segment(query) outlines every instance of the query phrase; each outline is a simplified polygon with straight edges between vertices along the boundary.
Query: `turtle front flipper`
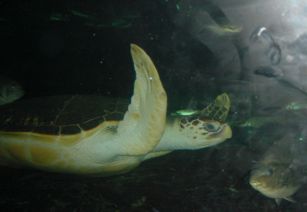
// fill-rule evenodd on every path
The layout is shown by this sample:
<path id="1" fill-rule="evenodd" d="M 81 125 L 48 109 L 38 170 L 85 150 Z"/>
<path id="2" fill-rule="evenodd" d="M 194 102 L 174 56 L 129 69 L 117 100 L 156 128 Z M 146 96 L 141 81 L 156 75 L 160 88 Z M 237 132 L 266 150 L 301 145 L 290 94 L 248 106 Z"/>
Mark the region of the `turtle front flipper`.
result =
<path id="1" fill-rule="evenodd" d="M 121 139 L 126 141 L 121 144 L 127 155 L 140 155 L 145 154 L 153 149 L 159 142 L 164 130 L 165 125 L 167 102 L 167 96 L 162 84 L 158 73 L 151 59 L 141 48 L 134 44 L 131 44 L 131 53 L 134 64 L 134 68 L 136 73 L 136 79 L 134 85 L 134 93 L 127 111 L 125 114 L 123 121 L 120 122 L 118 129 L 119 134 L 123 136 L 129 136 L 129 139 Z"/>
<path id="2" fill-rule="evenodd" d="M 216 98 L 214 102 L 210 104 L 204 109 L 200 112 L 200 116 L 202 117 L 211 118 L 209 119 L 225 122 L 229 112 L 230 111 L 231 103 L 230 99 L 227 93 L 223 93 L 216 97 Z"/>

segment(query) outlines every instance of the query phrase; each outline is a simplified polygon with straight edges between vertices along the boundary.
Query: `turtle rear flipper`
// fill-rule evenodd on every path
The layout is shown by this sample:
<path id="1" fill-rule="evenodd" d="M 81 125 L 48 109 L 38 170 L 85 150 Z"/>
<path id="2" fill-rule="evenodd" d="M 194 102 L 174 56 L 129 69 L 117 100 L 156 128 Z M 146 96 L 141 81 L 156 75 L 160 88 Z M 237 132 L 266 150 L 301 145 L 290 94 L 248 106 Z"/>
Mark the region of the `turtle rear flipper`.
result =
<path id="1" fill-rule="evenodd" d="M 164 130 L 165 125 L 167 102 L 167 98 L 166 93 L 163 87 L 158 73 L 151 59 L 141 48 L 134 44 L 131 44 L 131 53 L 134 64 L 134 68 L 136 73 L 136 79 L 134 85 L 134 93 L 127 111 L 125 114 L 123 121 L 120 122 L 118 129 L 118 133 L 124 136 L 131 136 L 131 138 L 123 140 L 127 140 L 120 146 L 126 151 L 125 153 L 129 155 L 142 155 L 152 150 L 159 142 Z M 134 132 L 130 135 L 129 132 Z"/>

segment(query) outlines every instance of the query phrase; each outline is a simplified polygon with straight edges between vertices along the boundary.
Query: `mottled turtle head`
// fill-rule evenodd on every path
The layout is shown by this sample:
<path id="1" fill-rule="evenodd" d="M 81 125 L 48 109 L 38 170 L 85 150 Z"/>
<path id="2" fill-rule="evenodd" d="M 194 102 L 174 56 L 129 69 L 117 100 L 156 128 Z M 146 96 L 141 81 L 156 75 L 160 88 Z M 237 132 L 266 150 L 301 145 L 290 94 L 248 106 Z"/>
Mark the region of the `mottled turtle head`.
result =
<path id="1" fill-rule="evenodd" d="M 217 96 L 214 102 L 210 104 L 199 113 L 198 116 L 191 117 L 189 118 L 181 119 L 179 124 L 180 128 L 179 130 L 186 136 L 190 137 L 189 142 L 190 149 L 194 148 L 195 149 L 212 146 L 221 143 L 227 139 L 232 137 L 232 131 L 229 125 L 225 122 L 227 117 L 230 110 L 231 102 L 229 96 L 225 93 Z"/>
<path id="2" fill-rule="evenodd" d="M 185 144 L 183 149 L 198 149 L 215 145 L 220 143 L 232 137 L 232 131 L 229 125 L 218 120 L 206 119 L 199 117 L 189 117 L 191 118 L 186 118 L 179 120 L 179 134 L 183 138 L 181 143 Z"/>
<path id="3" fill-rule="evenodd" d="M 249 182 L 252 187 L 264 195 L 270 198 L 274 198 L 276 200 L 282 199 L 286 199 L 291 201 L 290 197 L 297 191 L 300 186 L 300 182 L 298 180 L 295 175 L 289 167 L 284 164 L 279 164 L 275 164 L 263 165 L 259 165 L 252 170 Z"/>
<path id="4" fill-rule="evenodd" d="M 214 102 L 209 105 L 201 111 L 186 116 L 182 115 L 178 115 L 174 118 L 170 118 L 167 123 L 165 132 L 159 144 L 155 150 L 159 151 L 182 149 L 198 149 L 215 145 L 221 143 L 227 139 L 232 137 L 232 131 L 229 125 L 225 121 L 229 112 L 230 106 L 230 99 L 226 93 L 220 95 L 216 98 Z"/>

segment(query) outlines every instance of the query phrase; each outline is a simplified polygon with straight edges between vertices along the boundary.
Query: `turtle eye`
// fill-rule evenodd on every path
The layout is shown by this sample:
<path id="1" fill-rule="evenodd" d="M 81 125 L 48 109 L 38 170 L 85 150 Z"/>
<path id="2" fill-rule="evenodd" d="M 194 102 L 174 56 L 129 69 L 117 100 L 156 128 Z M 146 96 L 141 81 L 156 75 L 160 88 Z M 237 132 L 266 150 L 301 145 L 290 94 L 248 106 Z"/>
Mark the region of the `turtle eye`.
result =
<path id="1" fill-rule="evenodd" d="M 220 128 L 220 124 L 218 123 L 204 123 L 203 126 L 203 128 L 209 132 L 217 132 Z"/>

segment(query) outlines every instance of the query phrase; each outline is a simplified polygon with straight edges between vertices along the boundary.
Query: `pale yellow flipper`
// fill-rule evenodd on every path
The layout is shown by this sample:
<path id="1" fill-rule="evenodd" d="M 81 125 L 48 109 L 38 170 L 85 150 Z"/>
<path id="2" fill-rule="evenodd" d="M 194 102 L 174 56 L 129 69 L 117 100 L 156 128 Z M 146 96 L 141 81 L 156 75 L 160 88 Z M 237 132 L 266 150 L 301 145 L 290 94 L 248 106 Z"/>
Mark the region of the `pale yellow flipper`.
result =
<path id="1" fill-rule="evenodd" d="M 128 110 L 125 114 L 123 121 L 120 122 L 118 129 L 118 134 L 128 136 L 130 131 L 132 136 L 128 139 L 123 138 L 122 148 L 127 150 L 126 155 L 142 155 L 152 150 L 159 142 L 164 130 L 165 125 L 167 102 L 167 96 L 162 84 L 158 73 L 151 59 L 141 48 L 134 44 L 131 44 L 131 53 L 134 64 L 134 68 L 136 73 L 136 79 L 134 85 L 134 93 L 129 106 Z"/>

